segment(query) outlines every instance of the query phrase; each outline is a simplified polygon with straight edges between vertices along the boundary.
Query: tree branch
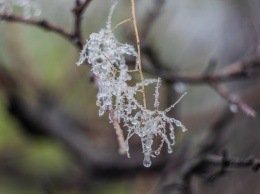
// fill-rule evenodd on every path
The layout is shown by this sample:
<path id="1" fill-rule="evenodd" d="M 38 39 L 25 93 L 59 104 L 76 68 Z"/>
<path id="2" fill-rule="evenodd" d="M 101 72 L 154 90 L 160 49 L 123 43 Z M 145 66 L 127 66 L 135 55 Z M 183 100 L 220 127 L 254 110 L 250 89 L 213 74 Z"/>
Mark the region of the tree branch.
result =
<path id="1" fill-rule="evenodd" d="M 246 159 L 236 158 L 228 158 L 225 154 L 221 156 L 215 155 L 208 155 L 201 157 L 195 158 L 186 162 L 183 166 L 178 174 L 179 175 L 172 175 L 180 177 L 174 181 L 174 182 L 170 184 L 164 185 L 164 191 L 170 191 L 170 193 L 183 194 L 189 193 L 191 188 L 190 187 L 191 180 L 193 176 L 198 176 L 207 181 L 211 182 L 226 175 L 231 169 L 250 168 L 253 172 L 258 172 L 260 165 L 260 159 L 255 158 L 254 156 L 250 156 Z M 219 170 L 212 172 L 211 166 L 219 167 Z"/>
<path id="2" fill-rule="evenodd" d="M 75 6 L 72 11 L 73 11 L 74 17 L 74 32 L 72 33 L 74 38 L 74 40 L 79 47 L 82 48 L 83 44 L 83 42 L 81 30 L 82 20 L 82 16 L 85 10 L 88 6 L 92 0 L 86 0 L 82 3 L 81 4 L 80 0 L 75 0 Z"/>
<path id="3" fill-rule="evenodd" d="M 223 84 L 211 83 L 212 87 L 224 98 L 230 102 L 230 103 L 235 105 L 238 106 L 239 109 L 247 115 L 252 116 L 250 117 L 254 117 L 256 116 L 256 112 L 249 106 L 244 102 L 236 95 L 230 92 L 227 87 L 226 88 Z"/>
<path id="4" fill-rule="evenodd" d="M 71 42 L 71 41 L 75 44 L 74 40 L 73 39 L 73 35 L 67 31 L 63 28 L 60 27 L 45 20 L 27 19 L 22 18 L 24 17 L 15 16 L 17 15 L 12 15 L 0 14 L 0 20 L 4 20 L 10 22 L 15 22 L 20 23 L 27 24 L 44 29 L 48 31 L 50 31 L 58 34 L 59 35 L 60 35 Z"/>
<path id="5" fill-rule="evenodd" d="M 165 2 L 165 0 L 154 0 L 152 9 L 148 11 L 148 13 L 145 18 L 142 26 L 142 30 L 140 35 L 140 39 L 145 39 L 145 38 L 149 32 L 154 23 L 159 16 L 161 12 L 161 10 Z"/>
<path id="6" fill-rule="evenodd" d="M 224 82 L 237 81 L 237 80 L 253 78 L 258 76 L 260 67 L 260 61 L 258 57 L 248 60 L 237 62 L 228 66 L 220 72 L 206 74 L 204 73 L 200 74 L 180 75 L 173 74 L 171 71 L 167 70 L 162 70 L 158 72 L 157 69 L 154 69 L 150 67 L 155 65 L 152 65 L 157 63 L 157 67 L 159 63 L 161 65 L 159 66 L 164 66 L 160 60 L 154 56 L 155 51 L 154 53 L 150 47 L 148 51 L 144 51 L 146 55 L 150 61 L 153 64 L 151 65 L 145 61 L 143 62 L 144 66 L 143 68 L 146 72 L 160 76 L 164 80 L 169 83 L 180 82 L 191 84 L 207 84 L 211 82 L 219 82 L 217 83 Z M 148 48 L 143 48 L 146 49 Z"/>
<path id="7" fill-rule="evenodd" d="M 227 107 L 224 112 L 223 112 L 218 120 L 213 123 L 211 127 L 202 134 L 198 134 L 189 136 L 187 138 L 180 148 L 178 149 L 178 153 L 169 161 L 163 172 L 161 183 L 162 190 L 167 193 L 186 194 L 190 192 L 191 178 L 192 177 L 188 172 L 192 171 L 197 172 L 198 167 L 201 167 L 198 172 L 204 172 L 201 166 L 201 160 L 205 158 L 209 153 L 218 152 L 222 144 L 220 139 L 223 139 L 223 134 L 226 132 L 225 127 L 231 120 L 234 116 Z M 200 139 L 202 140 L 197 142 L 193 143 L 192 139 Z M 201 139 L 201 135 L 204 137 Z"/>
<path id="8" fill-rule="evenodd" d="M 249 157 L 245 159 L 235 158 L 228 158 L 225 152 L 222 156 L 214 155 L 208 155 L 204 157 L 196 159 L 192 161 L 186 165 L 185 170 L 183 170 L 182 176 L 184 180 L 185 181 L 190 180 L 192 176 L 197 175 L 201 176 L 200 175 L 208 181 L 213 181 L 225 175 L 228 171 L 228 169 L 233 168 L 231 169 L 238 168 L 250 168 L 255 172 L 259 171 L 260 164 L 260 160 L 255 158 L 254 156 L 249 156 Z M 221 168 L 219 170 L 214 173 L 206 172 L 210 170 L 206 170 L 209 166 L 213 165 Z M 208 173 L 209 173 L 209 177 L 204 175 Z"/>

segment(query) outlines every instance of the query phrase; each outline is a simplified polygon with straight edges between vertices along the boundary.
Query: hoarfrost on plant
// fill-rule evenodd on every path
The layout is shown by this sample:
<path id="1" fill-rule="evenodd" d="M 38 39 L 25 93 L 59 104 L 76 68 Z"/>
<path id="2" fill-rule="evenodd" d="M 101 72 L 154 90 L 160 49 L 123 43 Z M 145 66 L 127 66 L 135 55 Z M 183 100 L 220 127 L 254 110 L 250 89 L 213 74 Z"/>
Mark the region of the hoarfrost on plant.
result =
<path id="1" fill-rule="evenodd" d="M 116 121 L 126 128 L 128 133 L 125 142 L 126 149 L 128 157 L 130 157 L 129 150 L 129 139 L 134 135 L 140 136 L 144 158 L 143 165 L 148 168 L 151 164 L 151 157 L 155 157 L 160 154 L 162 148 L 164 143 L 167 145 L 168 153 L 172 153 L 172 146 L 175 142 L 174 125 L 181 128 L 183 132 L 186 131 L 185 126 L 178 120 L 171 118 L 166 115 L 185 94 L 174 104 L 165 110 L 160 112 L 159 107 L 159 89 L 161 85 L 161 79 L 146 79 L 142 82 L 138 83 L 134 86 L 130 86 L 128 83 L 132 78 L 128 71 L 129 69 L 124 56 L 133 56 L 136 60 L 136 65 L 135 70 L 138 71 L 138 57 L 137 53 L 132 45 L 120 43 L 111 31 L 111 21 L 112 10 L 111 12 L 105 29 L 101 29 L 98 33 L 92 33 L 83 48 L 80 54 L 80 58 L 76 65 L 80 66 L 86 59 L 92 66 L 91 70 L 97 78 L 98 90 L 97 99 L 96 103 L 99 108 L 99 116 L 103 116 L 106 111 L 113 111 Z M 142 85 L 147 86 L 151 84 L 156 84 L 154 98 L 155 96 L 154 110 L 148 110 L 135 99 L 137 94 L 142 91 Z M 161 138 L 161 143 L 155 150 L 153 147 L 154 139 L 157 135 Z M 109 121 L 113 122 L 112 117 Z M 170 132 L 166 132 L 168 128 Z"/>

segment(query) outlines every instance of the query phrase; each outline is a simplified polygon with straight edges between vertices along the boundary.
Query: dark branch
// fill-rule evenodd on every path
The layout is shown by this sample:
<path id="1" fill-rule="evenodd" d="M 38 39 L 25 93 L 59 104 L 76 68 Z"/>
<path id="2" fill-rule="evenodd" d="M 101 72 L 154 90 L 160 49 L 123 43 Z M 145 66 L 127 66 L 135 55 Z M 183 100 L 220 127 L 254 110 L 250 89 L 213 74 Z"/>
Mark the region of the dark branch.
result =
<path id="1" fill-rule="evenodd" d="M 197 176 L 205 180 L 210 182 L 214 181 L 218 178 L 220 178 L 224 176 L 232 170 L 232 169 L 249 168 L 256 172 L 259 170 L 260 164 L 260 160 L 255 158 L 254 156 L 250 156 L 246 159 L 234 158 L 229 158 L 225 155 L 221 156 L 213 155 L 206 155 L 205 157 L 201 157 L 193 159 L 187 162 L 181 169 L 178 175 L 178 177 L 173 183 L 164 185 L 164 191 L 171 193 L 185 194 L 190 192 L 191 188 L 190 187 L 191 180 L 193 176 Z M 211 166 L 220 168 L 218 171 L 212 172 Z M 173 176 L 177 176 L 174 173 Z"/>
<path id="2" fill-rule="evenodd" d="M 25 19 L 22 17 L 17 16 L 13 15 L 0 14 L 0 20 L 3 20 L 11 22 L 15 22 L 20 23 L 27 24 L 41 28 L 58 34 L 59 35 L 60 35 L 71 42 L 72 40 L 73 42 L 73 37 L 71 33 L 70 33 L 64 29 L 60 27 L 45 20 L 27 19 Z"/>
<path id="3" fill-rule="evenodd" d="M 204 73 L 198 75 L 194 74 L 188 75 L 178 75 L 174 74 L 168 70 L 167 71 L 162 69 L 162 70 L 158 72 L 157 69 L 150 68 L 155 63 L 158 65 L 159 62 L 160 66 L 166 67 L 166 65 L 163 65 L 161 61 L 157 58 L 154 55 L 155 52 L 153 52 L 150 47 L 149 52 L 145 51 L 145 53 L 148 58 L 152 64 L 152 65 L 151 65 L 144 61 L 143 63 L 144 65 L 143 69 L 147 72 L 152 74 L 156 74 L 162 78 L 167 82 L 172 83 L 177 82 L 181 82 L 191 84 L 207 84 L 211 82 L 219 82 L 217 83 L 224 82 L 235 81 L 243 79 L 249 79 L 254 77 L 258 77 L 259 67 L 260 69 L 260 63 L 259 58 L 255 58 L 251 60 L 244 61 L 235 63 L 230 65 L 226 68 L 224 69 L 220 72 L 206 74 Z"/>
<path id="4" fill-rule="evenodd" d="M 181 148 L 178 149 L 178 153 L 169 161 L 166 167 L 163 172 L 162 181 L 161 179 L 162 188 L 164 192 L 169 193 L 183 194 L 189 193 L 191 184 L 191 177 L 192 177 L 189 173 L 191 170 L 195 172 L 203 172 L 201 165 L 201 160 L 210 153 L 218 152 L 221 147 L 222 143 L 223 136 L 226 132 L 225 127 L 232 119 L 235 115 L 230 112 L 229 108 L 226 108 L 219 119 L 215 121 L 212 125 L 209 130 L 203 132 L 207 134 L 198 134 L 192 136 L 188 136 Z M 201 135 L 204 137 L 201 141 L 197 141 L 193 143 L 192 139 L 201 139 Z M 198 149 L 193 150 L 197 147 Z"/>
<path id="5" fill-rule="evenodd" d="M 73 34 L 74 40 L 79 47 L 82 48 L 83 44 L 82 34 L 81 30 L 82 20 L 82 16 L 85 10 L 88 7 L 89 3 L 93 0 L 86 0 L 82 3 L 81 4 L 80 0 L 75 0 L 75 6 L 73 10 L 72 10 L 74 14 L 74 30 Z"/>
<path id="6" fill-rule="evenodd" d="M 22 23 L 27 24 L 41 28 L 49 31 L 54 32 L 60 35 L 74 44 L 77 48 L 81 49 L 83 45 L 82 35 L 81 31 L 82 17 L 84 11 L 92 0 L 87 0 L 82 3 L 81 4 L 79 0 L 75 0 L 75 7 L 73 10 L 75 21 L 74 28 L 72 33 L 69 32 L 63 28 L 54 24 L 53 24 L 46 20 L 26 19 L 22 17 L 14 15 L 0 14 L 0 20 L 5 20 L 5 21 Z"/>
<path id="7" fill-rule="evenodd" d="M 256 172 L 259 170 L 260 164 L 260 160 L 255 158 L 254 156 L 249 156 L 249 157 L 245 159 L 235 158 L 228 158 L 226 154 L 223 154 L 223 156 L 211 155 L 209 155 L 197 160 L 197 162 L 193 162 L 189 163 L 192 165 L 187 165 L 187 167 L 183 173 L 183 178 L 186 179 L 190 179 L 191 177 L 192 176 L 198 174 L 199 176 L 201 172 L 202 174 L 209 173 L 211 172 L 205 172 L 205 167 L 206 167 L 213 165 L 221 168 L 219 170 L 215 172 L 210 174 L 209 176 L 205 176 L 207 181 L 213 181 L 218 178 L 224 176 L 227 172 L 228 174 L 228 169 L 241 168 L 248 168 L 252 169 L 252 171 Z"/>
<path id="8" fill-rule="evenodd" d="M 248 105 L 244 102 L 236 95 L 230 92 L 227 87 L 226 88 L 223 84 L 211 83 L 212 87 L 224 98 L 230 102 L 230 103 L 235 105 L 243 112 L 247 115 L 252 116 L 250 117 L 254 117 L 256 116 L 256 112 Z"/>

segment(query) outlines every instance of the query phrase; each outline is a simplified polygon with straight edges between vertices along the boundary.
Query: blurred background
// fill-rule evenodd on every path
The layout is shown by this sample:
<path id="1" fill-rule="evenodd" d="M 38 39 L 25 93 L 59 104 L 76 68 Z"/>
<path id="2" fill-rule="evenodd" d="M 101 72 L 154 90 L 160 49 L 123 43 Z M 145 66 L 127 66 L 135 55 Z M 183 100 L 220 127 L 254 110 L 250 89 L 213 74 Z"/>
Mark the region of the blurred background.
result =
<path id="1" fill-rule="evenodd" d="M 33 26 L 0 20 L 0 194 L 78 194 L 89 193 L 93 194 L 172 193 L 171 188 L 165 190 L 164 187 L 179 181 L 179 175 L 182 165 L 199 155 L 200 149 L 208 143 L 206 153 L 219 154 L 226 149 L 230 156 L 244 158 L 253 155 L 260 158 L 260 118 L 260 90 L 259 67 L 246 72 L 246 76 L 222 83 L 232 94 L 236 95 L 256 111 L 254 118 L 243 113 L 238 106 L 229 102 L 220 95 L 209 82 L 198 82 L 181 79 L 167 80 L 162 72 L 167 72 L 173 76 L 190 76 L 203 75 L 213 63 L 213 72 L 221 72 L 234 63 L 254 54 L 255 49 L 258 45 L 260 18 L 260 0 L 167 0 L 163 1 L 149 0 L 136 0 L 137 21 L 141 37 L 145 77 L 155 77 L 162 76 L 163 83 L 160 93 L 161 106 L 162 110 L 175 102 L 185 92 L 189 92 L 171 114 L 175 118 L 180 119 L 188 130 L 185 134 L 176 128 L 176 143 L 173 154 L 169 155 L 165 151 L 153 161 L 151 168 L 142 167 L 143 156 L 138 138 L 133 138 L 130 142 L 130 159 L 118 154 L 118 145 L 113 127 L 106 116 L 98 118 L 98 109 L 95 105 L 97 90 L 91 81 L 90 66 L 84 65 L 79 67 L 75 64 L 79 57 L 79 51 L 73 44 L 57 34 Z M 211 183 L 195 175 L 190 184 L 191 193 L 256 193 L 260 193 L 260 175 L 248 169 L 239 169 Z M 70 31 L 73 27 L 74 18 L 72 12 L 75 2 L 71 0 L 36 0 L 42 11 L 41 15 L 32 19 L 44 19 Z M 83 15 L 82 30 L 84 41 L 92 33 L 104 28 L 113 0 L 92 0 Z M 129 0 L 119 0 L 111 21 L 114 26 L 121 21 L 131 17 L 131 5 Z M 117 38 L 123 43 L 135 44 L 135 40 L 132 23 L 126 23 L 115 31 Z M 23 15 L 23 9 L 14 6 L 14 15 Z M 147 28 L 147 18 L 151 18 L 155 15 L 151 25 Z M 152 96 L 154 89 L 149 87 L 147 96 Z M 149 105 L 153 106 L 153 98 L 147 98 Z M 133 77 L 138 81 L 137 75 Z"/>

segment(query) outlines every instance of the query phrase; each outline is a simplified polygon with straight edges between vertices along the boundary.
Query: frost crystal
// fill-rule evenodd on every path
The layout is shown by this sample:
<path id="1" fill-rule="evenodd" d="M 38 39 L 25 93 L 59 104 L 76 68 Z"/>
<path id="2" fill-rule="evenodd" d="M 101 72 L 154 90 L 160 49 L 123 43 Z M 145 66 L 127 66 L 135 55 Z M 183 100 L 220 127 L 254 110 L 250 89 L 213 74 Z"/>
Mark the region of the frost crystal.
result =
<path id="1" fill-rule="evenodd" d="M 113 111 L 115 120 L 127 129 L 128 133 L 125 141 L 125 145 L 128 157 L 130 157 L 129 152 L 129 139 L 134 135 L 140 136 L 144 158 L 143 165 L 148 168 L 151 164 L 151 157 L 155 157 L 160 154 L 163 145 L 165 142 L 168 148 L 168 153 L 172 153 L 172 146 L 175 142 L 174 125 L 185 131 L 187 130 L 183 124 L 178 120 L 171 118 L 166 115 L 179 101 L 184 95 L 174 104 L 165 110 L 160 112 L 159 107 L 159 89 L 161 85 L 161 79 L 145 79 L 143 83 L 138 83 L 134 86 L 129 86 L 128 82 L 133 78 L 129 74 L 125 58 L 126 55 L 136 57 L 136 71 L 138 66 L 138 56 L 133 46 L 126 44 L 119 43 L 111 31 L 111 24 L 110 20 L 112 12 L 111 12 L 105 29 L 101 29 L 98 33 L 92 33 L 87 41 L 80 54 L 80 58 L 76 65 L 80 66 L 86 59 L 92 66 L 91 72 L 92 71 L 98 79 L 98 83 L 97 106 L 99 106 L 99 116 L 101 116 L 107 111 Z M 156 83 L 155 94 L 154 110 L 149 110 L 139 103 L 136 98 L 137 93 L 142 91 L 142 85 L 145 86 Z M 153 144 L 156 136 L 161 137 L 161 143 L 155 150 Z M 113 122 L 112 117 L 109 121 Z M 167 131 L 169 128 L 169 134 Z"/>
<path id="2" fill-rule="evenodd" d="M 41 14 L 41 10 L 38 4 L 32 0 L 0 0 L 0 14 L 8 14 L 8 15 L 12 14 L 14 5 L 15 6 L 20 7 L 23 9 L 23 17 L 26 19 L 28 19 L 32 16 L 30 15 L 38 16 Z"/>
<path id="3" fill-rule="evenodd" d="M 185 84 L 181 82 L 177 82 L 173 84 L 173 88 L 175 92 L 180 93 L 184 93 L 184 92 L 186 89 L 187 88 Z"/>

